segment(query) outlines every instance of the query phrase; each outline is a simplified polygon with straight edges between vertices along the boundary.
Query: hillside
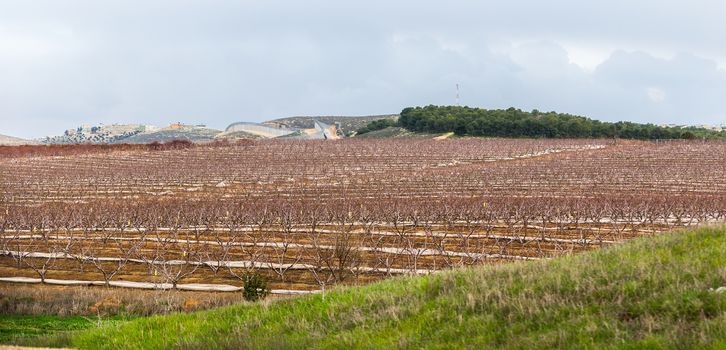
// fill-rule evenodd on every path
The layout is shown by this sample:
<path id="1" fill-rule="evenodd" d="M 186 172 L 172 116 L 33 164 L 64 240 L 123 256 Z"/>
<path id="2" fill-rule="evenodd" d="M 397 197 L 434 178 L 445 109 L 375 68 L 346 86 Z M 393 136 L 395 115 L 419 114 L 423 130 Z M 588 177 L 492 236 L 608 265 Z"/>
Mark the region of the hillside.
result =
<path id="1" fill-rule="evenodd" d="M 212 142 L 222 131 L 202 126 L 185 125 L 176 123 L 162 129 L 154 126 L 139 124 L 117 124 L 97 126 L 90 126 L 86 125 L 73 129 L 66 130 L 63 135 L 48 137 L 42 141 L 46 144 L 83 144 L 87 143 L 96 144 L 143 144 L 156 142 L 163 143 L 178 140 L 190 141 L 196 143 Z"/>
<path id="2" fill-rule="evenodd" d="M 453 132 L 460 136 L 510 137 L 521 138 L 614 138 L 647 140 L 652 139 L 681 139 L 726 138 L 726 130 L 721 131 L 698 127 L 661 126 L 629 122 L 607 122 L 565 113 L 532 111 L 527 112 L 514 108 L 492 110 L 462 106 L 438 106 L 430 105 L 423 107 L 410 107 L 403 110 L 398 121 L 399 126 L 415 132 L 441 133 Z"/>
<path id="3" fill-rule="evenodd" d="M 82 348 L 332 348 L 542 348 L 726 348 L 726 294 L 720 287 L 726 286 L 726 228 L 703 228 L 695 230 L 642 238 L 628 243 L 577 255 L 550 260 L 468 268 L 422 277 L 396 278 L 363 287 L 338 288 L 323 295 L 315 295 L 280 301 L 235 306 L 204 312 L 145 318 L 64 335 L 30 341 L 31 345 L 72 346 Z"/>
<path id="4" fill-rule="evenodd" d="M 213 137 L 217 140 L 221 140 L 234 141 L 246 139 L 263 139 L 263 137 L 259 135 L 254 134 L 242 131 L 238 131 L 226 132 L 226 131 L 218 134 Z"/>
<path id="5" fill-rule="evenodd" d="M 1 135 L 0 136 L 0 145 L 10 145 L 8 146 L 20 145 L 37 144 L 37 142 L 9 136 Z"/>
<path id="6" fill-rule="evenodd" d="M 61 135 L 46 137 L 42 142 L 46 144 L 86 144 L 84 143 L 99 144 L 124 143 L 125 140 L 136 135 L 144 133 L 157 131 L 159 129 L 149 125 L 137 124 L 114 124 L 110 125 L 99 125 L 93 126 L 87 125 L 83 125 L 73 129 L 68 129 Z"/>
<path id="7" fill-rule="evenodd" d="M 363 134 L 359 134 L 355 135 L 355 138 L 371 139 L 394 138 L 431 138 L 437 136 L 437 134 L 416 133 L 408 130 L 404 128 L 394 126 L 378 130 L 371 131 Z"/>
<path id="8" fill-rule="evenodd" d="M 118 143 L 127 143 L 134 144 L 160 142 L 161 143 L 180 140 L 190 141 L 196 143 L 201 143 L 214 141 L 216 136 L 222 132 L 219 130 L 202 127 L 196 127 L 186 126 L 178 129 L 165 129 L 153 132 L 145 133 L 141 133 L 118 141 Z"/>
<path id="9" fill-rule="evenodd" d="M 398 118 L 398 114 L 393 114 L 389 115 L 361 116 L 300 116 L 276 119 L 262 123 L 274 126 L 281 126 L 290 128 L 303 129 L 313 128 L 315 119 L 326 124 L 340 123 L 340 130 L 346 135 L 366 125 L 372 121 L 382 119 L 394 119 Z"/>

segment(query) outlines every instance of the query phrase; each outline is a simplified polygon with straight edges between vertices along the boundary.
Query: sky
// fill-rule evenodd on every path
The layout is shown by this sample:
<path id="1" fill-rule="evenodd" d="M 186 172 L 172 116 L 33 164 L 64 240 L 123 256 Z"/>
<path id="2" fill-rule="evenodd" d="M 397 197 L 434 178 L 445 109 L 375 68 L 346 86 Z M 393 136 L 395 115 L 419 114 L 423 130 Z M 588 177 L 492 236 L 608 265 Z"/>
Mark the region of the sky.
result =
<path id="1" fill-rule="evenodd" d="M 378 0 L 356 1 L 310 0 L 235 0 L 103 0 L 0 0 L 0 134 L 31 138 L 54 135 L 83 124 L 142 123 L 162 126 L 176 121 L 222 128 L 236 121 L 260 121 L 295 115 L 366 115 L 396 113 L 409 106 L 456 104 L 456 84 L 460 85 L 460 103 L 467 106 L 565 112 L 608 121 L 624 120 L 662 124 L 726 124 L 726 39 L 725 2 L 720 0 L 612 0 L 608 1 L 546 0 L 477 1 L 473 0 Z"/>

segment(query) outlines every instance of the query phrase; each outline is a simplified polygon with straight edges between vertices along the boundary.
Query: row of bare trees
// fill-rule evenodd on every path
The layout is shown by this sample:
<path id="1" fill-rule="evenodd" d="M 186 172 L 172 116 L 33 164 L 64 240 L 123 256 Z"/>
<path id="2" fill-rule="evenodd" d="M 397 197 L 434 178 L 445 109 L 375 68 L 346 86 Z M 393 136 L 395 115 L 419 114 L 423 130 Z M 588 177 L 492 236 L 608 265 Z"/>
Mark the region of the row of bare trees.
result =
<path id="1" fill-rule="evenodd" d="M 81 145 L 57 147 L 69 152 L 49 153 L 40 155 L 63 155 L 59 157 L 31 157 L 32 153 L 17 149 L 19 160 L 0 163 L 0 174 L 7 174 L 8 190 L 13 191 L 16 198 L 32 202 L 42 202 L 50 200 L 84 200 L 101 196 L 114 199 L 127 194 L 140 195 L 158 194 L 177 190 L 198 189 L 203 192 L 233 192 L 237 190 L 235 186 L 219 188 L 203 186 L 224 182 L 243 185 L 247 190 L 265 193 L 291 190 L 303 183 L 305 189 L 313 191 L 320 186 L 339 188 L 339 184 L 347 184 L 364 192 L 351 188 L 349 195 L 364 194 L 367 188 L 377 188 L 381 191 L 389 191 L 402 185 L 392 183 L 400 174 L 418 182 L 424 180 L 412 173 L 427 169 L 434 170 L 451 166 L 519 157 L 547 152 L 576 149 L 604 144 L 597 140 L 454 140 L 444 143 L 428 140 L 382 140 L 373 142 L 369 140 L 346 140 L 342 142 L 265 141 L 230 145 L 224 147 L 196 146 L 190 149 L 166 152 L 145 152 L 147 145 L 129 146 L 124 145 L 104 146 Z M 39 146 L 39 150 L 51 150 L 55 147 Z"/>
<path id="2" fill-rule="evenodd" d="M 34 206 L 20 206 L 5 202 L 0 221 L 0 248 L 16 267 L 33 270 L 43 282 L 52 270 L 99 274 L 107 285 L 120 275 L 139 274 L 138 267 L 144 265 L 146 280 L 176 286 L 194 275 L 195 281 L 231 278 L 242 280 L 247 273 L 263 271 L 281 284 L 293 282 L 304 272 L 322 288 L 331 284 L 357 280 L 363 275 L 388 275 L 404 272 L 414 273 L 498 260 L 550 257 L 659 231 L 708 222 L 723 222 L 726 218 L 725 197 L 642 198 L 633 196 L 617 198 L 516 198 L 512 197 L 415 199 L 383 198 L 374 203 L 359 199 L 303 202 L 283 197 L 240 201 L 221 201 L 211 198 L 205 201 L 162 200 L 83 203 L 69 206 L 63 203 L 46 203 Z"/>
<path id="3" fill-rule="evenodd" d="M 34 271 L 43 281 L 59 272 L 100 275 L 107 284 L 132 277 L 175 287 L 181 282 L 198 281 L 243 280 L 249 273 L 262 272 L 284 286 L 305 279 L 321 286 L 401 273 L 428 271 L 489 261 L 551 257 L 673 228 L 726 220 L 726 142 L 683 142 L 663 144 L 623 141 L 615 145 L 603 140 L 503 140 L 459 139 L 442 142 L 430 140 L 346 140 L 339 142 L 264 141 L 222 145 L 169 148 L 166 152 L 150 152 L 147 146 L 13 149 L 0 155 L 0 248 L 4 254 L 1 264 Z"/>

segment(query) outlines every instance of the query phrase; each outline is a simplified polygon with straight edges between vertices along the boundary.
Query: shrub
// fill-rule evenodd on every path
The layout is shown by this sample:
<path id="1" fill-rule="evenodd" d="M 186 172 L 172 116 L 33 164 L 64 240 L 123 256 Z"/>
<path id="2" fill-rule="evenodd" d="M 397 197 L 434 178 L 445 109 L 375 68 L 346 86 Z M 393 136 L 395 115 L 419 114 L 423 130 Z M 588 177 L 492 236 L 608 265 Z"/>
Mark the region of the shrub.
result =
<path id="1" fill-rule="evenodd" d="M 264 298 L 269 294 L 269 290 L 267 286 L 267 282 L 265 278 L 258 273 L 248 273 L 243 276 L 244 285 L 243 296 L 245 300 L 252 301 L 256 301 Z"/>
<path id="2" fill-rule="evenodd" d="M 378 120 L 375 120 L 369 123 L 365 126 L 357 130 L 356 133 L 358 135 L 367 133 L 372 131 L 381 130 L 390 127 L 399 125 L 396 120 L 388 119 L 382 119 Z"/>

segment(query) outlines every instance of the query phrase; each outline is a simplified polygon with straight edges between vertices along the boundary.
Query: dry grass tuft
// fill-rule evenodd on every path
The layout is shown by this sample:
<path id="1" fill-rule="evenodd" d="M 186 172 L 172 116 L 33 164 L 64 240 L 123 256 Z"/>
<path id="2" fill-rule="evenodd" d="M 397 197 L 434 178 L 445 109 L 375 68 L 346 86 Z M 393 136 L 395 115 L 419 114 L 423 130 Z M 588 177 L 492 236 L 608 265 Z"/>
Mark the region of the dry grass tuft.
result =
<path id="1" fill-rule="evenodd" d="M 173 312 L 187 312 L 229 305 L 243 302 L 242 294 L 233 293 L 217 293 L 197 292 L 133 290 L 117 288 L 46 286 L 34 285 L 30 286 L 15 284 L 1 284 L 0 289 L 0 315 L 45 315 L 68 316 L 83 316 L 98 315 L 102 316 L 123 315 L 145 316 L 157 314 L 167 314 Z"/>

